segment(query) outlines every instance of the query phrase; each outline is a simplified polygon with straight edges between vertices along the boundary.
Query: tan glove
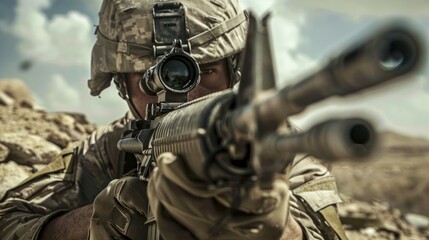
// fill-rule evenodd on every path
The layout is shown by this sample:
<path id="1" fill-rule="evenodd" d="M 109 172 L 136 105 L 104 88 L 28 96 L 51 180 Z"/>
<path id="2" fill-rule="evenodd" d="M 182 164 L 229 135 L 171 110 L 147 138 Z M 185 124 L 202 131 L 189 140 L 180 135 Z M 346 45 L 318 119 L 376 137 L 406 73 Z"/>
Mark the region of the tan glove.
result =
<path id="1" fill-rule="evenodd" d="M 147 239 L 148 234 L 145 225 L 148 207 L 147 190 L 147 182 L 142 181 L 135 177 L 126 177 L 111 181 L 111 182 L 96 198 L 93 205 L 93 213 L 90 226 L 90 240 L 113 239 Z"/>
<path id="2" fill-rule="evenodd" d="M 280 174 L 273 180 L 273 190 L 262 190 L 256 185 L 248 187 L 243 191 L 238 191 L 241 200 L 238 204 L 233 203 L 237 192 L 233 186 L 228 185 L 208 188 L 206 183 L 195 179 L 183 160 L 169 153 L 163 153 L 157 160 L 158 167 L 154 171 L 150 179 L 148 187 L 148 194 L 151 208 L 157 220 L 160 231 L 165 240 L 180 239 L 280 239 L 287 224 L 289 193 L 287 174 Z"/>

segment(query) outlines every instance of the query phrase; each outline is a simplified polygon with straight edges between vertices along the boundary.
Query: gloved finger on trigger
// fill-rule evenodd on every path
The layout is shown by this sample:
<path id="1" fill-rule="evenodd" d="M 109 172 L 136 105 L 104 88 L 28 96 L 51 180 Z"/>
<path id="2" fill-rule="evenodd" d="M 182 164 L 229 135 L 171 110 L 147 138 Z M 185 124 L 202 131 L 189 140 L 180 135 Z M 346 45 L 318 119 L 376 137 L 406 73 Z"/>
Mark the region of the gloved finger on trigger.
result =
<path id="1" fill-rule="evenodd" d="M 197 238 L 187 229 L 181 224 L 176 221 L 168 212 L 161 203 L 156 195 L 156 190 L 157 186 L 149 182 L 148 189 L 148 194 L 152 211 L 156 218 L 157 224 L 162 236 L 166 239 L 183 239 L 196 240 Z"/>
<path id="2" fill-rule="evenodd" d="M 93 214 L 92 218 L 100 218 L 104 219 L 108 218 L 107 213 L 104 209 L 112 209 L 113 205 L 112 200 L 114 195 L 114 191 L 115 185 L 118 181 L 119 180 L 112 180 L 106 188 L 97 195 L 94 201 L 93 208 Z"/>
<path id="3" fill-rule="evenodd" d="M 131 239 L 144 239 L 148 236 L 147 227 L 145 224 L 147 220 L 146 216 L 139 213 L 122 205 L 117 201 L 112 211 L 112 215 L 110 222 L 110 226 L 113 230 L 118 231 L 121 235 L 129 237 Z"/>
<path id="4" fill-rule="evenodd" d="M 187 166 L 184 160 L 179 157 L 167 152 L 162 154 L 158 156 L 157 160 L 158 170 L 162 173 L 164 177 L 175 183 L 175 184 L 193 195 L 205 198 L 208 197 L 212 197 L 226 191 L 231 191 L 231 187 L 228 186 L 213 188 L 208 191 L 208 183 L 205 181 L 196 179 L 191 171 Z"/>
<path id="5" fill-rule="evenodd" d="M 147 216 L 147 210 L 149 205 L 147 195 L 147 182 L 143 181 L 136 177 L 126 177 L 121 179 L 118 187 L 115 192 L 115 199 L 122 205 L 137 212 L 142 215 Z"/>

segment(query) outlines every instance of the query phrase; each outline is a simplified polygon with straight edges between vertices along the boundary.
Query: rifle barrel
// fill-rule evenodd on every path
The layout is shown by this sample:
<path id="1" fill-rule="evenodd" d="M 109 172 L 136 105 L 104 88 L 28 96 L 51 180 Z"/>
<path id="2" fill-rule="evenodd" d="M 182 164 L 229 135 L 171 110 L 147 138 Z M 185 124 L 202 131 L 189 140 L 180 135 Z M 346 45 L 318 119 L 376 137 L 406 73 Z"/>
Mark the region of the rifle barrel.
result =
<path id="1" fill-rule="evenodd" d="M 293 135 L 289 135 L 273 134 L 267 137 L 264 143 L 264 156 L 270 157 L 283 156 L 287 154 L 307 153 L 313 156 L 324 160 L 331 161 L 342 159 L 358 160 L 367 157 L 372 151 L 376 143 L 376 133 L 370 123 L 360 118 L 351 118 L 347 119 L 335 119 L 326 121 L 316 125 L 307 131 Z"/>
<path id="2" fill-rule="evenodd" d="M 347 51 L 342 51 L 337 56 L 332 58 L 323 68 L 299 82 L 293 85 L 285 87 L 276 93 L 263 100 L 238 109 L 230 115 L 231 128 L 235 139 L 245 139 L 250 140 L 249 136 L 261 136 L 274 126 L 278 126 L 288 117 L 301 112 L 309 105 L 335 95 L 343 96 L 363 90 L 411 72 L 416 69 L 422 59 L 423 49 L 420 38 L 412 31 L 401 25 L 396 24 L 376 32 L 367 40 L 353 46 Z M 252 133 L 256 124 L 258 132 Z"/>

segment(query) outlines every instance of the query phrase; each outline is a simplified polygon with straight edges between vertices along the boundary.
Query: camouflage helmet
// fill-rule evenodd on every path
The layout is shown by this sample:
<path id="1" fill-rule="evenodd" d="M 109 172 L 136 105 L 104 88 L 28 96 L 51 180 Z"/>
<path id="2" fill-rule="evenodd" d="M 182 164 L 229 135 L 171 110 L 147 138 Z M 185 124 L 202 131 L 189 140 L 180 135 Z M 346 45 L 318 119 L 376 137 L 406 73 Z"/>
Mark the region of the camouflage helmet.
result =
<path id="1" fill-rule="evenodd" d="M 166 0 L 104 0 L 99 13 L 99 25 L 96 30 L 97 40 L 92 50 L 91 73 L 91 79 L 87 82 L 93 96 L 99 95 L 101 91 L 110 86 L 113 75 L 117 73 L 143 72 L 156 63 L 153 51 L 153 20 L 152 9 L 155 4 L 162 2 L 181 2 L 185 10 L 186 22 L 189 33 L 189 42 L 191 46 L 191 55 L 201 64 L 212 62 L 231 56 L 239 52 L 244 48 L 246 35 L 247 21 L 247 13 L 240 10 L 238 0 L 178 0 L 174 1 Z"/>

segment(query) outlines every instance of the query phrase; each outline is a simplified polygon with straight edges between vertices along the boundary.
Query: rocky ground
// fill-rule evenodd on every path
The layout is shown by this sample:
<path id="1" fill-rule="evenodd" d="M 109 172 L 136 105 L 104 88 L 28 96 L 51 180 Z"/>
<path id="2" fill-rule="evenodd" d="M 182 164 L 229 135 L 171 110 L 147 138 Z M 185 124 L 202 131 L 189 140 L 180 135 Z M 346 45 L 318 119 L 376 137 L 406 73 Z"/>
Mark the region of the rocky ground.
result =
<path id="1" fill-rule="evenodd" d="M 339 162 L 332 165 L 332 172 L 336 178 L 340 193 L 353 198 L 342 197 L 347 201 L 340 208 L 345 221 L 352 219 L 351 223 L 356 225 L 363 224 L 368 227 L 364 228 L 364 232 L 369 238 L 351 238 L 355 239 L 429 239 L 429 192 L 429 141 L 424 139 L 409 137 L 390 132 L 385 132 L 380 135 L 378 151 L 371 158 L 364 162 Z M 389 237 L 376 238 L 379 233 L 392 235 Z M 377 222 L 378 227 L 372 226 L 369 216 Z M 348 218 L 347 211 L 351 217 L 357 213 L 361 216 Z M 403 223 L 412 223 L 414 230 Z M 416 228 L 420 231 L 413 232 Z"/>
<path id="2" fill-rule="evenodd" d="M 381 138 L 381 144 L 377 153 L 372 159 L 363 163 L 343 162 L 332 164 L 332 171 L 337 179 L 340 192 L 344 201 L 339 207 L 341 218 L 347 230 L 347 234 L 351 240 L 371 239 L 393 239 L 397 240 L 410 239 L 429 239 L 429 202 L 429 174 L 426 173 L 429 168 L 429 141 L 402 136 L 394 133 L 382 133 Z M 0 80 L 0 196 L 9 188 L 52 161 L 59 152 L 93 130 L 96 126 L 88 122 L 84 115 L 76 113 L 49 113 L 37 107 L 30 93 L 24 84 L 18 80 Z"/>
<path id="3" fill-rule="evenodd" d="M 65 148 L 69 145 L 79 140 L 82 136 L 91 132 L 95 129 L 95 125 L 88 123 L 84 115 L 76 113 L 49 113 L 37 107 L 30 93 L 25 85 L 20 80 L 0 80 L 0 197 L 4 194 L 5 190 L 13 186 L 50 162 Z"/>

